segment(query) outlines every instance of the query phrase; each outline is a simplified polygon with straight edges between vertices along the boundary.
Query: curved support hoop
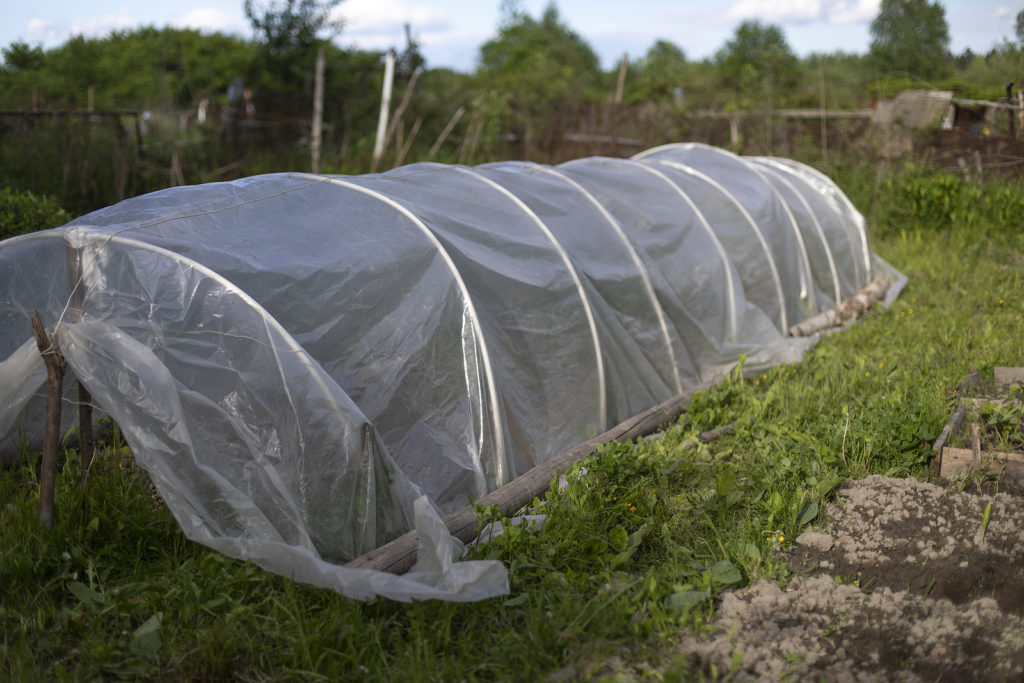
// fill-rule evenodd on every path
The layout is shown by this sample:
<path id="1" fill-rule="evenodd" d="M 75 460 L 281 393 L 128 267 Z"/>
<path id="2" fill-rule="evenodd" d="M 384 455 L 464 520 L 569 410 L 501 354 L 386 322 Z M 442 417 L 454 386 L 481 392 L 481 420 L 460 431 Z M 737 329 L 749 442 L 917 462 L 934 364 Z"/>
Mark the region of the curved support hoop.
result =
<path id="1" fill-rule="evenodd" d="M 732 267 L 724 248 L 700 210 L 688 195 L 659 170 L 635 160 L 627 159 L 620 159 L 615 161 L 640 168 L 658 178 L 672 189 L 693 210 L 701 225 L 712 241 L 725 269 L 726 285 L 729 319 L 729 326 L 728 341 L 735 341 L 738 330 L 738 322 L 736 306 L 736 295 L 731 275 Z M 567 164 L 572 165 L 575 161 Z"/>
<path id="2" fill-rule="evenodd" d="M 497 453 L 497 475 L 498 481 L 505 481 L 508 474 L 505 470 L 505 450 L 503 421 L 499 406 L 493 369 L 483 331 L 471 297 L 463 279 L 455 263 L 441 242 L 425 223 L 403 205 L 387 196 L 376 191 L 342 179 L 325 176 L 317 176 L 310 174 L 293 174 L 298 177 L 318 178 L 325 182 L 356 191 L 373 198 L 396 210 L 422 232 L 442 258 L 452 274 L 474 326 L 475 335 L 480 349 L 488 388 L 488 392 L 494 423 L 495 442 Z M 482 463 L 478 452 L 473 454 L 474 472 L 477 486 L 482 494 L 487 490 Z"/>
<path id="3" fill-rule="evenodd" d="M 581 301 L 590 329 L 595 353 L 600 395 L 599 404 L 599 424 L 607 426 L 607 391 L 604 358 L 591 304 L 584 290 L 578 274 L 567 253 L 544 222 L 518 197 L 506 188 L 493 180 L 484 176 L 472 169 L 462 166 L 446 167 L 472 177 L 482 182 L 501 193 L 509 199 L 536 224 L 553 246 L 566 267 L 573 281 Z"/>
<path id="4" fill-rule="evenodd" d="M 648 271 L 619 223 L 594 196 L 576 181 L 554 168 L 536 164 L 528 165 L 560 179 L 568 184 L 583 195 L 602 215 L 622 242 L 639 272 L 647 293 L 650 299 L 659 323 L 673 370 L 675 385 L 677 393 L 682 393 L 683 389 L 674 352 L 663 309 L 655 294 Z"/>
<path id="5" fill-rule="evenodd" d="M 655 162 L 687 173 L 708 183 L 732 202 L 741 213 L 756 236 L 764 251 L 767 259 L 775 286 L 780 308 L 780 329 L 784 334 L 788 329 L 788 320 L 783 289 L 775 261 L 763 234 L 753 218 L 732 193 L 714 179 L 690 166 L 677 162 L 663 159 L 643 160 L 647 163 Z"/>
<path id="6" fill-rule="evenodd" d="M 763 158 L 758 158 L 747 163 L 761 165 L 773 176 L 790 189 L 795 195 L 811 218 L 818 236 L 822 243 L 826 256 L 834 287 L 834 301 L 839 302 L 843 301 L 837 270 L 830 245 L 829 245 L 818 217 L 802 194 L 784 174 L 800 177 L 792 169 L 775 163 L 771 159 Z"/>

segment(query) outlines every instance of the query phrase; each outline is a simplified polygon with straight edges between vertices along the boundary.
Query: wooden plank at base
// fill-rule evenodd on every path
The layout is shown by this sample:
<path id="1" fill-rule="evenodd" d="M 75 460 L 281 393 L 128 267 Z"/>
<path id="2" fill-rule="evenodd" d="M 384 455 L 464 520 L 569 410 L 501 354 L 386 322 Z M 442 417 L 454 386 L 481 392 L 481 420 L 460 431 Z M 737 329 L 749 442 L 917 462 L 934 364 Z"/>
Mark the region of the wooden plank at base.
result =
<path id="1" fill-rule="evenodd" d="M 578 461 L 597 452 L 599 446 L 613 441 L 624 442 L 654 432 L 674 420 L 690 403 L 693 395 L 720 383 L 724 377 L 719 377 L 686 391 L 642 413 L 630 418 L 600 435 L 571 449 L 563 454 L 540 464 L 513 480 L 477 500 L 476 505 L 499 506 L 503 515 L 513 515 L 532 501 L 534 497 L 547 490 L 552 479 Z M 418 544 L 418 535 L 415 529 L 349 562 L 345 566 L 355 568 L 368 568 L 399 574 L 407 572 L 415 563 Z M 452 535 L 467 543 L 473 540 L 477 533 L 477 518 L 474 506 L 468 506 L 444 518 L 444 523 Z"/>
<path id="2" fill-rule="evenodd" d="M 1004 367 L 998 366 L 994 368 L 994 377 L 997 388 L 1007 388 L 1014 385 L 1024 384 L 1024 368 L 1020 367 Z"/>
<path id="3" fill-rule="evenodd" d="M 981 469 L 993 473 L 1011 477 L 1018 480 L 1024 481 L 1024 454 L 989 451 L 984 451 L 981 457 Z M 946 447 L 942 451 L 941 476 L 947 478 L 960 474 L 974 467 L 974 458 L 973 449 Z"/>

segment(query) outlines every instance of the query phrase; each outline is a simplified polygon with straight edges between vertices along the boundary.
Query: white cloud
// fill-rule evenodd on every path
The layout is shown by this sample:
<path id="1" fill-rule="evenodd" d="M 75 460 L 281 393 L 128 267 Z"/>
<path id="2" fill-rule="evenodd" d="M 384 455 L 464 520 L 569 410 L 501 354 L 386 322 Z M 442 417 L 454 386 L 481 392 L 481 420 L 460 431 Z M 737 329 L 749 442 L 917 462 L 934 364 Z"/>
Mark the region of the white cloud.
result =
<path id="1" fill-rule="evenodd" d="M 243 20 L 240 14 L 235 15 L 214 7 L 202 7 L 191 10 L 173 22 L 174 27 L 189 28 L 207 32 L 238 33 L 244 33 L 248 26 Z"/>
<path id="2" fill-rule="evenodd" d="M 758 19 L 773 23 L 803 23 L 819 21 L 831 24 L 841 24 L 868 21 L 874 18 L 878 11 L 880 0 L 739 0 L 728 9 L 727 16 L 733 20 Z"/>
<path id="3" fill-rule="evenodd" d="M 1005 6 L 1001 6 L 995 9 L 994 16 L 997 18 L 1005 18 L 1009 17 L 1013 15 L 1013 10 L 1009 7 Z"/>
<path id="4" fill-rule="evenodd" d="M 773 22 L 809 21 L 819 18 L 821 11 L 821 2 L 817 0 L 741 0 L 730 7 L 727 14 L 732 19 L 738 20 L 755 18 Z"/>
<path id="5" fill-rule="evenodd" d="M 404 25 L 408 23 L 416 36 L 427 32 L 434 38 L 445 34 L 452 29 L 452 24 L 444 14 L 435 9 L 424 4 L 409 3 L 405 0 L 350 0 L 339 7 L 339 12 L 345 21 L 343 36 L 356 40 L 359 44 L 368 47 L 386 47 L 404 39 Z"/>

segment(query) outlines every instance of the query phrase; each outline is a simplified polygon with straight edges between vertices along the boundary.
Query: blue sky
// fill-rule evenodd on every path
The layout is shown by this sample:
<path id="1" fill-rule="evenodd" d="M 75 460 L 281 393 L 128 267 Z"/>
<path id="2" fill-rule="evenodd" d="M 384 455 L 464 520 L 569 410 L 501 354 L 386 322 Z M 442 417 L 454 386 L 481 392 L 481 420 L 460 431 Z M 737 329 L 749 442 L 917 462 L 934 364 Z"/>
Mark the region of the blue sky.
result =
<path id="1" fill-rule="evenodd" d="M 869 40 L 868 25 L 877 12 L 879 0 L 581 0 L 560 0 L 557 5 L 564 20 L 593 46 L 608 69 L 626 52 L 633 58 L 641 56 L 660 37 L 680 45 L 691 60 L 711 56 L 729 38 L 740 21 L 754 19 L 781 25 L 792 48 L 800 55 L 818 51 L 867 52 Z M 0 0 L 0 47 L 19 40 L 52 48 L 73 35 L 102 36 L 116 29 L 128 29 L 143 25 L 174 25 L 250 36 L 240 0 L 88 0 Z M 410 23 L 430 66 L 472 70 L 480 44 L 495 34 L 499 19 L 499 0 L 345 0 L 338 9 L 348 24 L 337 40 L 342 45 L 373 49 L 404 45 L 403 24 Z M 1015 17 L 1024 6 L 1024 0 L 946 0 L 943 4 L 950 27 L 953 51 L 958 54 L 968 47 L 983 53 L 1004 38 L 1013 38 Z M 538 16 L 548 0 L 523 0 L 522 7 L 533 16 Z"/>

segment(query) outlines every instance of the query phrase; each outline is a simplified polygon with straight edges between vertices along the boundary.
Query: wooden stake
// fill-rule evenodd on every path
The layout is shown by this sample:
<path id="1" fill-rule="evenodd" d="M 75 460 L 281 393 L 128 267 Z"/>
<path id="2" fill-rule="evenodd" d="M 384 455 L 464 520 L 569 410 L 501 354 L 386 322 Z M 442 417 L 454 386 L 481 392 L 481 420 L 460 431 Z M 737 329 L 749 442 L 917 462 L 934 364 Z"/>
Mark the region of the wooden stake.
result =
<path id="1" fill-rule="evenodd" d="M 313 117 L 311 135 L 311 171 L 314 175 L 319 173 L 323 114 L 324 88 L 324 74 L 325 62 L 324 49 L 320 48 L 317 53 L 315 65 L 315 79 L 314 94 Z"/>
<path id="2" fill-rule="evenodd" d="M 91 396 L 86 387 L 79 380 L 78 385 L 78 400 L 79 444 L 80 450 L 81 482 L 83 489 L 87 488 L 89 481 L 89 474 L 95 450 L 93 430 Z"/>
<path id="3" fill-rule="evenodd" d="M 384 150 L 385 134 L 387 129 L 393 83 L 395 55 L 390 50 L 385 56 L 385 70 L 383 84 L 381 105 L 370 172 L 375 173 Z"/>
<path id="4" fill-rule="evenodd" d="M 47 371 L 47 397 L 43 447 L 40 477 L 40 498 L 39 523 L 41 527 L 52 528 L 54 516 L 54 498 L 57 450 L 60 438 L 62 389 L 65 361 L 58 348 L 56 340 L 48 337 L 37 310 L 34 310 L 30 322 Z"/>

